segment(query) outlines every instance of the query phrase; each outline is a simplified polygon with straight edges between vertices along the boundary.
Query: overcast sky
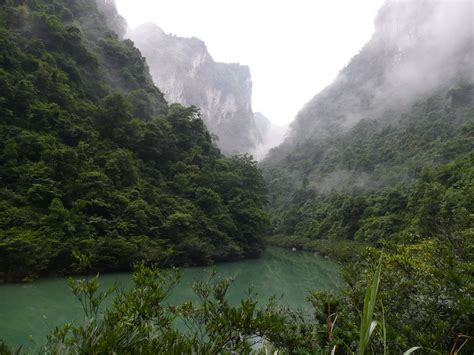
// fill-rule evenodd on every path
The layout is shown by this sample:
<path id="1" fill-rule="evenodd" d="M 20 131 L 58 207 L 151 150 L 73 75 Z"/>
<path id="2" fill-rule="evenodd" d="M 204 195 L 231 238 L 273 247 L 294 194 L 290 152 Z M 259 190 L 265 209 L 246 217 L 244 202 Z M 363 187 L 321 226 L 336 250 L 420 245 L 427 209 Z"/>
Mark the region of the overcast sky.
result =
<path id="1" fill-rule="evenodd" d="M 375 16 L 384 0 L 187 0 L 116 0 L 118 9 L 132 28 L 146 22 L 154 22 L 166 32 L 185 37 L 196 37 L 204 40 L 210 53 L 216 61 L 238 63 L 248 65 L 251 70 L 253 85 L 253 110 L 261 112 L 276 124 L 285 124 L 291 122 L 302 106 L 333 80 L 337 74 L 362 47 L 372 35 Z"/>

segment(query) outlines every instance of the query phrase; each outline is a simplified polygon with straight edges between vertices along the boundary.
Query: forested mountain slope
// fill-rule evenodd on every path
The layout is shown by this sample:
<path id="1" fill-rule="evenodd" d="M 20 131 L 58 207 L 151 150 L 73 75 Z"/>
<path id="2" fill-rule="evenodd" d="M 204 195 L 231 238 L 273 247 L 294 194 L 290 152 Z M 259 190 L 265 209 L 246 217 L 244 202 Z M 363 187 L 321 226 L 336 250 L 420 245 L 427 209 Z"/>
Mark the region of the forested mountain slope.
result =
<path id="1" fill-rule="evenodd" d="M 472 3 L 465 2 L 418 1 L 414 2 L 388 1 L 380 11 L 376 21 L 376 29 L 372 38 L 341 72 L 335 82 L 316 96 L 303 108 L 292 125 L 289 137 L 281 146 L 273 150 L 264 163 L 265 173 L 271 194 L 270 201 L 276 210 L 287 213 L 294 208 L 304 209 L 305 204 L 335 196 L 343 206 L 343 198 L 380 191 L 386 187 L 409 182 L 418 175 L 422 167 L 448 163 L 471 152 L 474 146 L 474 40 Z M 356 228 L 346 226 L 338 219 L 328 229 L 313 235 L 319 238 L 353 238 Z M 282 220 L 280 215 L 276 218 L 289 234 L 296 230 L 296 221 Z M 365 207 L 359 206 L 353 216 L 362 214 Z M 333 232 L 342 229 L 346 232 Z"/>
<path id="2" fill-rule="evenodd" d="M 373 37 L 340 73 L 335 82 L 313 98 L 299 113 L 285 142 L 271 152 L 262 165 L 270 193 L 273 236 L 267 241 L 280 246 L 302 248 L 331 255 L 345 261 L 346 278 L 351 290 L 348 299 L 337 298 L 331 306 L 337 311 L 347 302 L 362 305 L 362 297 L 357 300 L 353 293 L 360 285 L 361 276 L 381 258 L 382 269 L 379 314 L 387 325 L 387 333 L 381 336 L 374 353 L 386 352 L 385 338 L 396 353 L 402 353 L 416 344 L 424 347 L 446 353 L 463 345 L 466 353 L 472 352 L 473 343 L 470 337 L 460 340 L 463 334 L 473 334 L 474 310 L 472 261 L 474 257 L 474 9 L 471 1 L 397 1 L 389 0 L 379 12 Z M 344 333 L 339 322 L 339 332 Z"/>
<path id="3" fill-rule="evenodd" d="M 263 209 L 265 198 L 264 183 L 254 162 L 246 157 L 225 158 L 215 146 L 202 121 L 193 109 L 166 103 L 161 92 L 154 86 L 143 57 L 130 40 L 121 41 L 107 25 L 110 21 L 98 9 L 95 0 L 63 1 L 3 1 L 0 8 L 0 279 L 17 280 L 52 271 L 69 273 L 75 271 L 76 259 L 88 259 L 91 270 L 111 270 L 128 269 L 132 263 L 141 260 L 163 264 L 202 264 L 217 260 L 227 260 L 257 255 L 261 246 L 260 238 L 266 219 Z"/>
<path id="4" fill-rule="evenodd" d="M 216 62 L 209 53 L 204 42 L 196 38 L 185 38 L 167 34 L 156 25 L 149 23 L 140 26 L 129 32 L 129 36 L 144 55 L 150 67 L 151 74 L 155 82 L 163 91 L 167 100 L 171 103 L 178 103 L 186 105 L 193 105 L 199 108 L 203 119 L 210 131 L 218 137 L 217 144 L 225 154 L 253 152 L 262 139 L 255 125 L 251 102 L 252 88 L 250 69 L 246 66 Z"/>
<path id="5" fill-rule="evenodd" d="M 286 143 L 291 146 L 300 144 L 308 139 L 322 138 L 348 130 L 361 120 L 395 120 L 402 114 L 410 110 L 413 105 L 455 85 L 460 81 L 469 82 L 474 81 L 473 61 L 474 51 L 473 6 L 471 1 L 442 1 L 430 0 L 408 1 L 388 0 L 380 10 L 375 21 L 375 30 L 371 39 L 338 75 L 334 82 L 316 96 L 302 108 L 292 125 L 291 135 Z"/>

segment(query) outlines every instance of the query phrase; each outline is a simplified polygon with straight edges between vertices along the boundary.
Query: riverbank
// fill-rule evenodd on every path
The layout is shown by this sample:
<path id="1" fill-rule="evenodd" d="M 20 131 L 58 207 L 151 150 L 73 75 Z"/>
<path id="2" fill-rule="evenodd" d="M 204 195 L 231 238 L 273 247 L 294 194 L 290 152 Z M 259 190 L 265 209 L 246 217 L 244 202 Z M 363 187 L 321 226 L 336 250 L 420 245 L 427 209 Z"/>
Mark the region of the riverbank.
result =
<path id="1" fill-rule="evenodd" d="M 303 252 L 292 252 L 284 249 L 268 247 L 260 258 L 223 263 L 219 263 L 211 267 L 197 267 L 181 268 L 181 280 L 172 290 L 167 300 L 170 304 L 177 305 L 192 301 L 197 301 L 197 297 L 192 287 L 196 281 L 204 281 L 208 279 L 208 270 L 213 269 L 223 278 L 231 277 L 235 279 L 228 292 L 228 298 L 231 304 L 239 304 L 241 299 L 247 295 L 250 287 L 256 294 L 256 300 L 262 305 L 268 302 L 271 297 L 275 296 L 285 305 L 294 309 L 308 307 L 308 312 L 312 307 L 305 299 L 310 291 L 332 291 L 341 289 L 345 285 L 338 267 L 334 262 Z M 51 333 L 56 326 L 74 321 L 79 323 L 83 317 L 82 307 L 68 287 L 67 277 L 60 278 L 42 278 L 26 284 L 10 284 L 0 285 L 0 319 L 9 321 L 0 323 L 0 336 L 9 344 L 16 346 L 23 345 L 23 350 L 32 351 L 43 344 L 47 334 Z M 133 285 L 132 272 L 101 274 L 99 281 L 103 289 L 114 286 L 124 290 L 130 289 Z M 103 304 L 109 307 L 114 297 L 108 297 Z"/>
<path id="2" fill-rule="evenodd" d="M 297 236 L 292 236 L 274 235 L 276 236 L 267 237 L 266 240 L 267 245 L 287 249 L 293 249 L 306 251 L 316 253 L 321 256 L 330 258 L 341 263 L 346 263 L 354 260 L 365 251 L 369 244 L 350 240 L 312 240 L 308 238 Z"/>

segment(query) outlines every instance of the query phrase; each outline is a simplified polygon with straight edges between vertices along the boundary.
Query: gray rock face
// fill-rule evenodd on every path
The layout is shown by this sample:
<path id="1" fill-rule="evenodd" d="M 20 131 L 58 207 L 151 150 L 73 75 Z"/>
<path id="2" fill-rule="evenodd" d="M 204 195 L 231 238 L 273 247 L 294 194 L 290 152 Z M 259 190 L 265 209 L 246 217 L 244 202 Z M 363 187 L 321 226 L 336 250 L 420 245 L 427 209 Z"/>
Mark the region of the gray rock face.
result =
<path id="1" fill-rule="evenodd" d="M 375 22 L 375 31 L 372 38 L 339 74 L 335 81 L 306 104 L 298 114 L 292 125 L 288 136 L 278 155 L 281 159 L 295 146 L 307 140 L 328 137 L 349 129 L 362 119 L 382 119 L 393 113 L 400 113 L 410 107 L 416 101 L 461 79 L 470 82 L 474 79 L 474 4 L 470 1 L 446 1 L 428 0 L 406 1 L 388 0 L 380 10 Z"/>
<path id="2" fill-rule="evenodd" d="M 128 35 L 146 58 L 154 81 L 164 94 L 166 99 L 170 103 L 179 103 L 185 105 L 193 105 L 199 108 L 203 119 L 211 133 L 215 134 L 218 138 L 217 144 L 225 154 L 253 152 L 261 140 L 255 124 L 251 104 L 252 85 L 249 67 L 236 64 L 228 64 L 215 62 L 209 53 L 204 42 L 196 38 L 183 38 L 167 34 L 159 27 L 153 24 L 144 24 L 133 30 Z"/>

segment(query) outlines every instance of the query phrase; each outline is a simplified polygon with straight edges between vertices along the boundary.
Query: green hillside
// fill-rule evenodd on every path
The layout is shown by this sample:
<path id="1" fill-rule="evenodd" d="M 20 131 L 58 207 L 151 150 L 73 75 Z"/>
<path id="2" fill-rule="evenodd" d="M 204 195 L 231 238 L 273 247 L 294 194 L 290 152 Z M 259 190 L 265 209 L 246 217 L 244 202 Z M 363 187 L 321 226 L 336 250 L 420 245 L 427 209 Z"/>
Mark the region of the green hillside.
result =
<path id="1" fill-rule="evenodd" d="M 69 273 L 80 271 L 74 263 L 78 256 L 88 259 L 91 270 L 122 270 L 141 260 L 167 265 L 205 264 L 218 260 L 229 260 L 258 255 L 262 246 L 261 235 L 266 224 L 264 183 L 254 162 L 248 157 L 224 158 L 212 142 L 211 137 L 195 109 L 174 105 L 169 108 L 159 90 L 153 85 L 145 61 L 130 40 L 121 41 L 108 27 L 103 14 L 98 11 L 94 0 L 69 1 L 5 1 L 0 7 L 0 278 L 9 282 L 52 272 Z"/>
<path id="2" fill-rule="evenodd" d="M 362 120 L 348 131 L 322 139 L 309 140 L 296 146 L 283 160 L 275 161 L 267 160 L 264 165 L 266 177 L 269 183 L 270 201 L 277 214 L 274 218 L 275 234 L 298 235 L 313 239 L 355 239 L 373 242 L 397 233 L 403 228 L 403 219 L 388 216 L 392 204 L 402 213 L 408 213 L 414 220 L 414 215 L 408 209 L 417 209 L 422 202 L 416 198 L 409 202 L 409 195 L 415 188 L 412 182 L 415 178 L 422 179 L 425 173 L 423 169 L 461 159 L 468 168 L 472 162 L 467 156 L 474 150 L 474 86 L 470 84 L 458 84 L 451 89 L 418 102 L 406 113 L 384 117 L 379 120 Z M 384 218 L 386 226 L 380 226 L 380 231 L 369 236 L 364 231 L 375 216 Z"/>
<path id="3" fill-rule="evenodd" d="M 474 350 L 474 41 L 472 4 L 468 1 L 386 1 L 375 22 L 375 34 L 329 86 L 313 98 L 299 113 L 282 145 L 274 149 L 259 166 L 249 155 L 223 157 L 195 107 L 168 104 L 152 81 L 144 58 L 131 40 L 121 40 L 126 30 L 125 20 L 117 13 L 114 0 L 0 0 L 0 282 L 32 281 L 35 277 L 82 274 L 84 279 L 70 279 L 68 284 L 84 311 L 83 321 L 70 319 L 62 326 L 47 322 L 51 334 L 35 350 L 47 354 L 259 354 L 471 354 Z M 319 262 L 294 266 L 298 252 L 243 271 L 238 276 L 272 290 L 278 288 L 278 263 L 282 263 L 296 286 L 312 282 L 309 264 L 314 264 L 317 276 L 329 269 L 344 278 L 345 285 L 328 291 L 308 290 L 306 306 L 290 310 L 278 296 L 264 300 L 250 290 L 237 302 L 232 298 L 231 281 L 212 272 L 192 285 L 193 295 L 181 302 L 170 302 L 170 293 L 181 277 L 174 266 L 204 265 L 259 256 L 266 244 L 312 251 L 301 258 Z M 105 290 L 91 273 L 134 269 L 132 286 Z M 23 296 L 30 319 L 40 310 L 22 283 L 8 293 Z M 28 349 L 5 344 L 0 333 L 0 354 L 19 354 Z M 321 268 L 318 253 L 337 261 Z M 254 277 L 264 267 L 266 276 Z M 9 328 L 8 318 L 0 321 Z"/>
<path id="4" fill-rule="evenodd" d="M 284 143 L 270 152 L 262 164 L 269 191 L 272 230 L 268 242 L 278 246 L 308 250 L 338 259 L 343 263 L 350 291 L 330 302 L 338 316 L 347 317 L 348 307 L 358 315 L 364 304 L 363 289 L 372 282 L 368 272 L 383 253 L 380 299 L 377 312 L 386 324 L 372 344 L 374 353 L 386 353 L 387 348 L 399 354 L 416 345 L 425 346 L 418 353 L 428 353 L 434 349 L 442 353 L 471 353 L 473 348 L 472 338 L 474 319 L 473 277 L 474 241 L 474 33 L 472 29 L 472 5 L 467 2 L 419 1 L 407 2 L 387 1 L 378 14 L 373 37 L 339 74 L 335 81 L 312 99 L 298 114 Z M 347 345 L 351 339 L 347 331 L 351 326 L 338 324 L 337 337 Z"/>

